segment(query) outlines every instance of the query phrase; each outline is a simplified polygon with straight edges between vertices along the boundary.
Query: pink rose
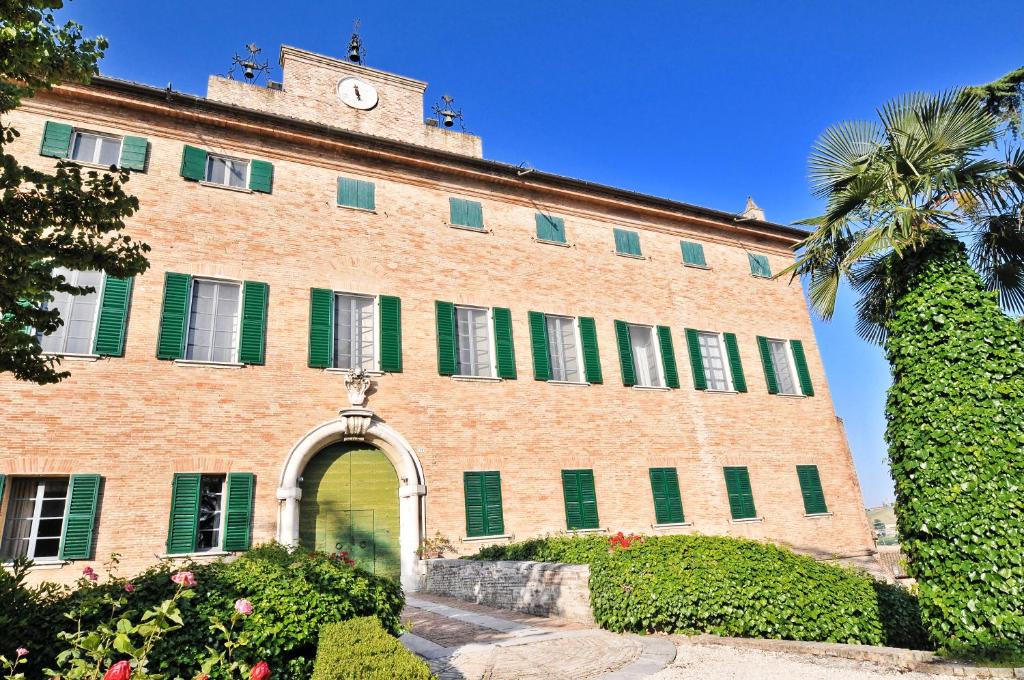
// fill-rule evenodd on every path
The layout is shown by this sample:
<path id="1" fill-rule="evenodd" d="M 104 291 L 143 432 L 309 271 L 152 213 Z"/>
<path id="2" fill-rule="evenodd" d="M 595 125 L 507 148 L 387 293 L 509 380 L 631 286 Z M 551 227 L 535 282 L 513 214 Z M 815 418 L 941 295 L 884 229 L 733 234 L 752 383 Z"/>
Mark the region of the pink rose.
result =
<path id="1" fill-rule="evenodd" d="M 235 611 L 244 616 L 250 616 L 253 612 L 253 605 L 248 600 L 244 599 L 239 599 L 235 602 L 234 607 Z"/>
<path id="2" fill-rule="evenodd" d="M 129 593 L 133 593 L 135 591 L 135 587 L 132 583 L 128 582 L 129 583 L 125 583 L 124 588 L 125 592 Z"/>
<path id="3" fill-rule="evenodd" d="M 186 588 L 195 586 L 197 582 L 192 572 L 190 571 L 181 571 L 175 573 L 170 577 L 172 582 L 176 583 Z"/>
<path id="4" fill-rule="evenodd" d="M 122 660 L 110 667 L 104 675 L 102 680 L 129 680 L 131 675 L 131 666 L 127 660 Z"/>
<path id="5" fill-rule="evenodd" d="M 27 648 L 23 647 L 19 647 L 15 650 L 18 658 L 20 658 L 28 655 L 29 651 Z"/>
<path id="6" fill-rule="evenodd" d="M 250 673 L 250 680 L 267 680 L 271 677 L 271 672 L 268 664 L 264 661 L 260 661 L 257 665 L 253 667 Z"/>
<path id="7" fill-rule="evenodd" d="M 83 576 L 94 582 L 98 580 L 98 575 L 91 567 L 87 566 L 83 569 Z"/>

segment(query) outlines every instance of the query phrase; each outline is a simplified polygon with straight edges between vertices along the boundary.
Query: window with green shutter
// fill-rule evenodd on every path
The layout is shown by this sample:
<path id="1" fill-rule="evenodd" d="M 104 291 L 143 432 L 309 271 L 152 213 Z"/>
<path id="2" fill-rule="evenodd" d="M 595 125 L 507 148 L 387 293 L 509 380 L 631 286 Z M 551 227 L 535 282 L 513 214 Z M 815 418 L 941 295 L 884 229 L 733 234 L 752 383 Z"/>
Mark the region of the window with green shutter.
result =
<path id="1" fill-rule="evenodd" d="M 236 473 L 224 474 L 176 473 L 172 483 L 170 517 L 167 544 L 167 554 L 246 550 L 250 547 L 255 478 L 251 473 Z"/>
<path id="2" fill-rule="evenodd" d="M 749 263 L 752 275 L 756 277 L 769 278 L 772 276 L 769 262 L 766 256 L 755 254 L 748 254 Z"/>
<path id="3" fill-rule="evenodd" d="M 757 516 L 747 467 L 724 467 L 724 473 L 732 519 L 736 520 L 757 518 Z"/>
<path id="4" fill-rule="evenodd" d="M 613 230 L 616 252 L 617 254 L 638 257 L 642 257 L 639 235 L 638 232 L 616 228 Z"/>
<path id="5" fill-rule="evenodd" d="M 59 559 L 64 560 L 86 560 L 91 558 L 99 492 L 102 478 L 94 474 L 76 474 L 70 476 L 63 531 L 60 544 Z"/>
<path id="6" fill-rule="evenodd" d="M 503 515 L 500 475 L 499 471 L 472 472 L 466 471 L 464 475 L 464 488 L 467 537 L 499 536 L 505 533 Z"/>
<path id="7" fill-rule="evenodd" d="M 798 465 L 796 468 L 806 515 L 829 513 L 824 496 L 817 465 Z"/>
<path id="8" fill-rule="evenodd" d="M 52 121 L 47 121 L 44 126 L 43 137 L 41 141 L 40 155 L 48 157 L 59 158 L 66 158 L 68 155 L 72 137 L 74 130 L 73 126 Z"/>
<path id="9" fill-rule="evenodd" d="M 349 178 L 339 177 L 337 181 L 337 205 L 372 211 L 375 210 L 375 185 L 371 182 Z"/>
<path id="10" fill-rule="evenodd" d="M 703 246 L 702 244 L 686 241 L 680 241 L 683 263 L 690 266 L 705 268 L 707 267 Z"/>
<path id="11" fill-rule="evenodd" d="M 449 199 L 450 205 L 450 224 L 456 226 L 460 226 L 473 229 L 484 230 L 482 206 L 479 202 L 452 197 Z"/>
<path id="12" fill-rule="evenodd" d="M 558 243 L 566 243 L 566 238 L 565 227 L 563 218 L 549 215 L 538 212 L 535 215 L 537 240 Z"/>
<path id="13" fill-rule="evenodd" d="M 683 523 L 685 520 L 682 506 L 677 472 L 676 468 L 668 467 L 664 468 L 650 468 L 649 473 L 654 503 L 656 520 L 656 524 L 672 524 Z"/>
<path id="14" fill-rule="evenodd" d="M 584 529 L 599 529 L 599 522 L 593 471 L 589 469 L 578 469 L 576 470 L 562 470 L 562 480 L 567 527 L 569 531 Z"/>
<path id="15" fill-rule="evenodd" d="M 493 307 L 492 312 L 497 374 L 498 378 L 517 379 L 514 344 L 510 310 L 502 307 Z"/>
<path id="16" fill-rule="evenodd" d="M 241 329 L 238 354 L 239 362 L 254 365 L 263 365 L 265 361 L 267 310 L 269 289 L 267 284 L 262 282 L 244 281 L 242 289 L 242 308 Z"/>

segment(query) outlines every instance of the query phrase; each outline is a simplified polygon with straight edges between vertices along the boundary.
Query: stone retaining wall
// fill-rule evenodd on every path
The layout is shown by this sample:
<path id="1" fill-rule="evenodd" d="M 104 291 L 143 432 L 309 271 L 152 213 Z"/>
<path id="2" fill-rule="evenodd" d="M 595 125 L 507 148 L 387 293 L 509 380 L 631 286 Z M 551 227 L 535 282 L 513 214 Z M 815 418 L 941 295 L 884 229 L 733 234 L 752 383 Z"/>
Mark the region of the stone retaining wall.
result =
<path id="1" fill-rule="evenodd" d="M 589 566 L 523 561 L 476 561 L 453 559 L 433 559 L 424 561 L 425 569 L 422 591 L 475 603 L 537 615 L 558 617 L 592 625 L 593 621 L 589 597 Z"/>

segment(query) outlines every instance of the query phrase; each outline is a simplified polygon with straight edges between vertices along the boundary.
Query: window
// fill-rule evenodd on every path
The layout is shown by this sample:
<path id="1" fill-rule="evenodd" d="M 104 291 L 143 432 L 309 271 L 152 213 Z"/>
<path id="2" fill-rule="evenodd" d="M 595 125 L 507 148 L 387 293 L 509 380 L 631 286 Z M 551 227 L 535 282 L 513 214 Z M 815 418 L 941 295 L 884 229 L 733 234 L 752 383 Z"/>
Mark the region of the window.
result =
<path id="1" fill-rule="evenodd" d="M 698 243 L 686 241 L 681 241 L 681 247 L 683 260 L 684 264 L 697 267 L 707 267 L 704 252 L 703 245 Z"/>
<path id="2" fill-rule="evenodd" d="M 676 468 L 649 468 L 649 474 L 653 496 L 657 524 L 667 524 L 680 523 L 685 522 L 681 501 L 678 477 Z"/>
<path id="3" fill-rule="evenodd" d="M 551 379 L 556 381 L 573 382 L 582 382 L 582 376 L 580 368 L 579 349 L 575 320 L 571 317 L 546 315 L 546 326 L 548 345 Z"/>
<path id="4" fill-rule="evenodd" d="M 201 475 L 195 552 L 200 552 L 220 549 L 223 519 L 224 484 L 225 478 L 221 476 L 211 476 Z"/>
<path id="5" fill-rule="evenodd" d="M 483 221 L 482 206 L 479 202 L 451 197 L 450 200 L 450 224 L 474 229 L 483 230 L 484 226 Z"/>
<path id="6" fill-rule="evenodd" d="M 226 474 L 176 473 L 173 478 L 167 550 L 168 554 L 184 554 L 196 552 L 247 550 L 251 542 L 251 524 L 255 477 L 250 473 L 233 472 Z"/>
<path id="7" fill-rule="evenodd" d="M 774 369 L 779 394 L 790 395 L 800 395 L 794 373 L 787 341 L 769 339 L 768 344 L 772 365 Z"/>
<path id="8" fill-rule="evenodd" d="M 747 519 L 753 519 L 757 517 L 747 467 L 725 467 L 724 472 L 732 519 L 736 520 Z"/>
<path id="9" fill-rule="evenodd" d="M 120 137 L 116 137 L 94 133 L 75 131 L 72 137 L 70 153 L 70 159 L 78 162 L 106 166 L 115 166 L 119 164 L 122 141 Z"/>
<path id="10" fill-rule="evenodd" d="M 827 514 L 828 510 L 824 497 L 818 469 L 816 465 L 798 465 L 796 467 L 806 515 Z"/>
<path id="11" fill-rule="evenodd" d="M 343 294 L 339 293 L 335 295 L 333 364 L 334 368 L 376 370 L 375 341 L 375 301 L 374 297 Z"/>
<path id="12" fill-rule="evenodd" d="M 770 265 L 766 256 L 754 254 L 748 254 L 749 263 L 752 275 L 756 277 L 768 278 L 772 277 Z"/>
<path id="13" fill-rule="evenodd" d="M 498 536 L 504 534 L 500 473 L 498 471 L 468 472 L 464 473 L 464 484 L 467 537 Z"/>
<path id="14" fill-rule="evenodd" d="M 638 257 L 642 257 L 639 236 L 638 232 L 615 228 L 614 233 L 615 246 L 617 254 Z"/>
<path id="15" fill-rule="evenodd" d="M 375 210 L 375 185 L 371 182 L 347 178 L 339 177 L 337 185 L 337 204 L 340 206 L 356 208 L 370 211 Z"/>
<path id="16" fill-rule="evenodd" d="M 562 470 L 562 480 L 567 526 L 570 531 L 582 529 L 599 529 L 599 521 L 596 502 L 596 496 L 593 471 L 589 469 Z"/>
<path id="17" fill-rule="evenodd" d="M 44 352 L 59 354 L 92 354 L 94 347 L 94 340 L 99 307 L 104 279 L 103 273 L 96 271 L 82 272 L 59 268 L 53 274 L 63 276 L 68 284 L 81 287 L 94 287 L 94 292 L 82 295 L 72 295 L 68 293 L 53 293 L 54 300 L 45 304 L 48 309 L 58 308 L 63 324 L 51 335 L 39 335 L 40 344 Z"/>
<path id="18" fill-rule="evenodd" d="M 662 376 L 660 363 L 658 358 L 659 352 L 653 328 L 649 326 L 628 325 L 630 344 L 637 385 L 647 387 L 664 387 L 664 382 Z"/>
<path id="19" fill-rule="evenodd" d="M 566 243 L 566 238 L 565 227 L 563 218 L 549 215 L 539 212 L 535 214 L 536 228 L 536 240 L 562 244 Z"/>
<path id="20" fill-rule="evenodd" d="M 705 332 L 698 332 L 698 338 L 707 386 L 709 390 L 727 391 L 731 390 L 730 377 L 727 368 L 720 334 Z"/>
<path id="21" fill-rule="evenodd" d="M 0 559 L 5 562 L 21 557 L 38 560 L 57 559 L 59 555 L 69 484 L 68 478 L 16 478 L 12 480 L 0 553 Z"/>
<path id="22" fill-rule="evenodd" d="M 492 357 L 489 316 L 488 309 L 456 306 L 458 376 L 494 377 L 494 368 Z"/>
<path id="23" fill-rule="evenodd" d="M 240 290 L 241 286 L 237 283 L 198 279 L 192 281 L 192 290 L 189 311 L 189 322 L 185 356 L 187 360 L 227 363 L 237 362 L 239 327 Z"/>
<path id="24" fill-rule="evenodd" d="M 247 180 L 249 161 L 209 154 L 207 158 L 205 178 L 207 182 L 229 187 L 243 189 L 247 187 Z"/>

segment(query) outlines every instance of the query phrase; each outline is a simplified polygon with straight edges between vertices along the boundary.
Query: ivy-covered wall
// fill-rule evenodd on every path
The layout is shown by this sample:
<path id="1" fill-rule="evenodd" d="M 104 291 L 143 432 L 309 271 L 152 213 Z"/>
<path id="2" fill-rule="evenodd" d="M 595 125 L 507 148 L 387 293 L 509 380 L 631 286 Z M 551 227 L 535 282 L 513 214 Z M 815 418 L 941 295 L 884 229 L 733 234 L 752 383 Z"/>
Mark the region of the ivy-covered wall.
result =
<path id="1" fill-rule="evenodd" d="M 887 402 L 887 439 L 896 491 L 898 526 L 909 561 L 909 573 L 919 581 L 922 616 L 939 644 L 952 651 L 987 654 L 997 651 L 1020 652 L 1024 647 L 1024 331 L 1000 310 L 994 293 L 985 291 L 958 240 L 936 239 L 926 247 L 907 256 L 905 288 L 896 300 L 894 314 L 887 328 L 886 352 L 894 375 Z"/>

